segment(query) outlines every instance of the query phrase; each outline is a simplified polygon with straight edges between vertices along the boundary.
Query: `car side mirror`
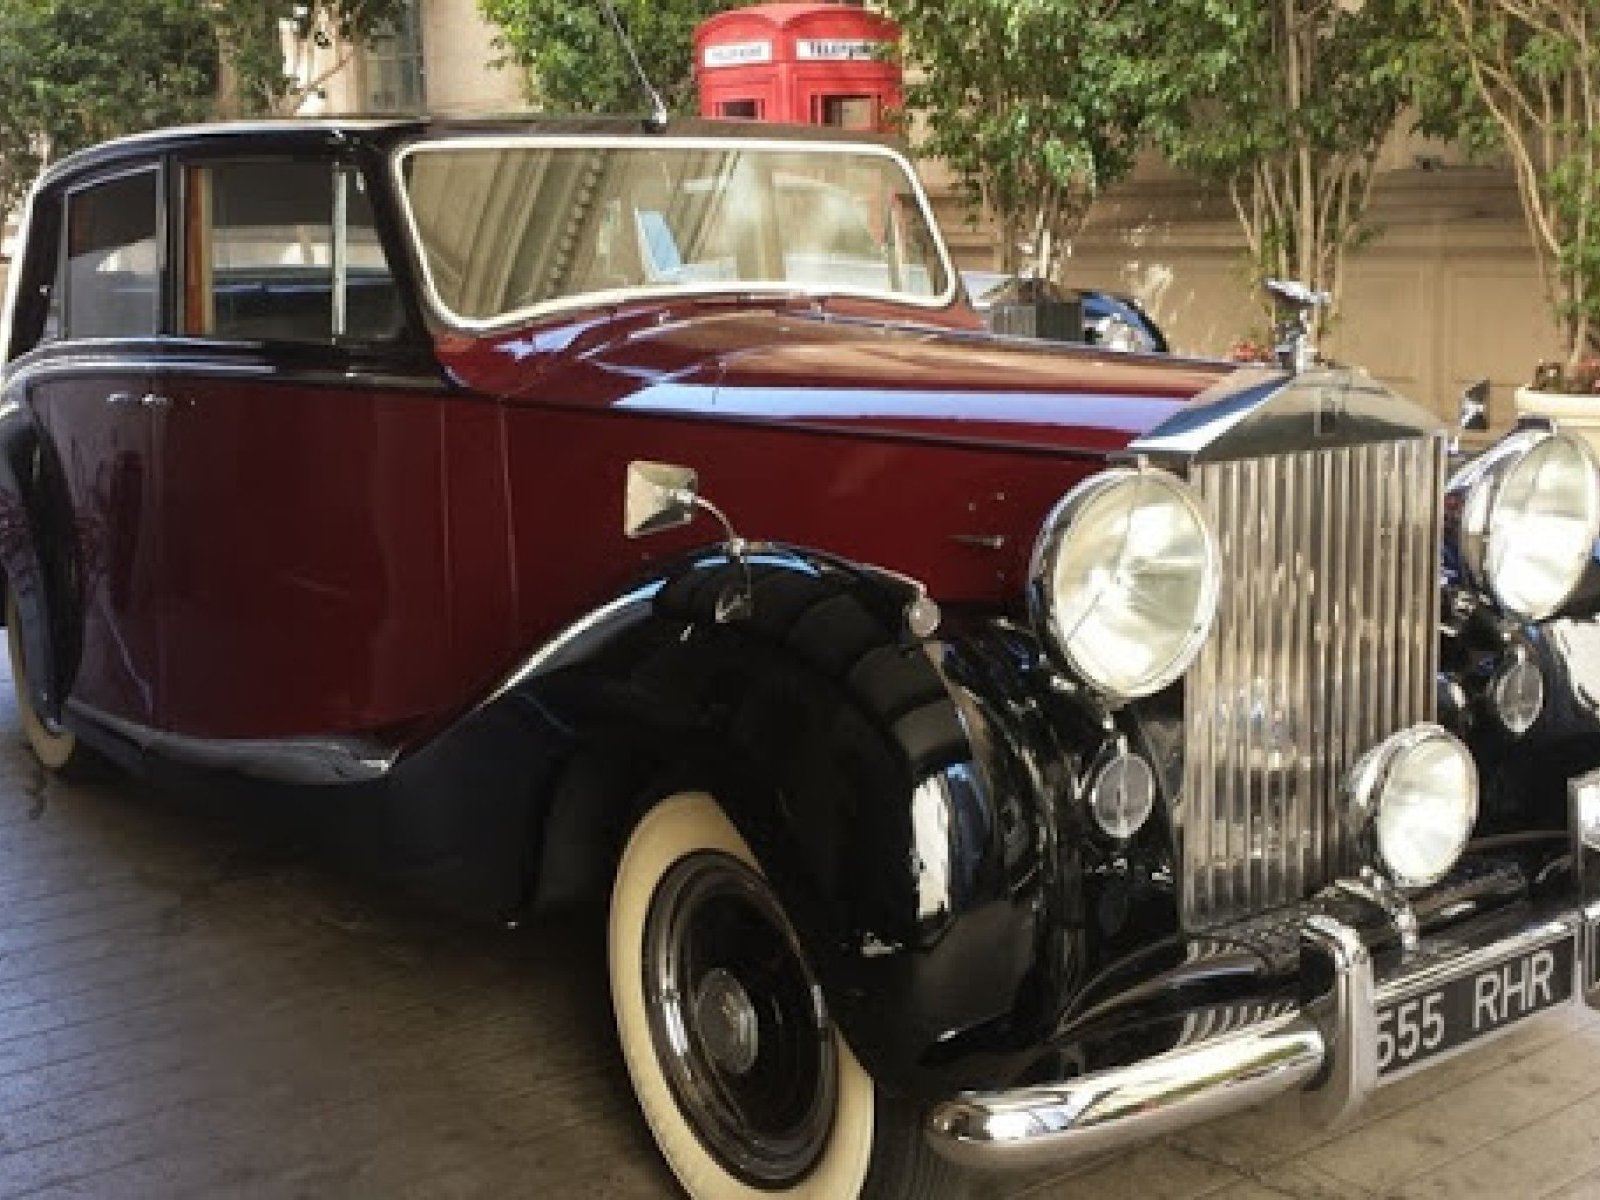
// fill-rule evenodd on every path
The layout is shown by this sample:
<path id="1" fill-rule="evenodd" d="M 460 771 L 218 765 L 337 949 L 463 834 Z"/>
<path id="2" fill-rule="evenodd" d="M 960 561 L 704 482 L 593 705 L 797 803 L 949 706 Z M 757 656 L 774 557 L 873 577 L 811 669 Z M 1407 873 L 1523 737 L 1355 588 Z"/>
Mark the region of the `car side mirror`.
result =
<path id="1" fill-rule="evenodd" d="M 694 469 L 670 464 L 640 460 L 630 463 L 627 472 L 625 495 L 624 531 L 629 538 L 639 538 L 689 524 L 694 519 L 698 495 L 698 474 Z"/>
<path id="2" fill-rule="evenodd" d="M 1488 407 L 1490 388 L 1490 379 L 1484 378 L 1472 384 L 1465 389 L 1460 399 L 1458 426 L 1462 431 L 1483 432 L 1489 429 Z"/>

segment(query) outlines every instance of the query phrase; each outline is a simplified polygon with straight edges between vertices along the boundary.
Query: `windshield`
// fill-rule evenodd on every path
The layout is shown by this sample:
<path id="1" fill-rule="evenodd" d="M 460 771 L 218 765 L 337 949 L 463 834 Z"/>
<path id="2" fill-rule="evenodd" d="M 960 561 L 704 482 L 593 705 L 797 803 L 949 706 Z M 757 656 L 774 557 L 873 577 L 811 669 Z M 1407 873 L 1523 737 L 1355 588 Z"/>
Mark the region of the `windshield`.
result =
<path id="1" fill-rule="evenodd" d="M 872 147 L 668 141 L 581 143 L 531 140 L 488 144 L 460 141 L 423 144 L 403 152 L 400 171 L 423 261 L 439 304 L 460 322 L 488 325 L 581 298 L 610 298 L 638 292 L 786 290 L 885 296 L 926 304 L 948 301 L 951 284 L 944 257 L 917 188 L 900 158 Z"/>

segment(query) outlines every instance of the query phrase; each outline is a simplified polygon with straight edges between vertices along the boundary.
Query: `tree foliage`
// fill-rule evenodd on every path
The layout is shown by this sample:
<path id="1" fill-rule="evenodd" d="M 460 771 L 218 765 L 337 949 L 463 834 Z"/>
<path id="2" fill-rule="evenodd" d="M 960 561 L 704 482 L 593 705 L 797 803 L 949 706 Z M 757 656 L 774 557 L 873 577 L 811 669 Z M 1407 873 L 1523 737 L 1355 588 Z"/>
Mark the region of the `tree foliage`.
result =
<path id="1" fill-rule="evenodd" d="M 482 12 L 501 29 L 500 40 L 510 58 L 528 68 L 533 101 L 547 108 L 570 112 L 627 113 L 644 111 L 646 103 L 619 41 L 597 0 L 479 0 Z M 616 0 L 617 11 L 634 43 L 644 71 L 672 111 L 690 111 L 695 104 L 692 33 L 702 19 L 740 4 L 739 0 Z"/>
<path id="2" fill-rule="evenodd" d="M 1439 21 L 1444 56 L 1461 65 L 1477 107 L 1511 160 L 1526 223 L 1538 255 L 1543 282 L 1564 335 L 1567 366 L 1574 367 L 1585 354 L 1600 351 L 1600 4 L 1593 0 L 1431 0 Z"/>
<path id="3" fill-rule="evenodd" d="M 0 11 L 0 206 L 14 208 L 45 161 L 124 132 L 200 118 L 209 112 L 218 84 L 218 51 L 213 27 L 193 5 L 182 0 L 3 0 Z"/>
<path id="4" fill-rule="evenodd" d="M 43 164 L 84 146 L 138 130 L 215 117 L 227 110 L 248 113 L 292 111 L 308 87 L 320 86 L 328 71 L 298 82 L 284 72 L 284 21 L 309 45 L 326 40 L 340 66 L 353 47 L 396 14 L 403 0 L 318 0 L 308 5 L 286 0 L 33 0 L 0 0 L 0 207 L 14 208 Z M 232 105 L 224 104 L 224 75 L 233 77 Z"/>
<path id="5" fill-rule="evenodd" d="M 202 6 L 209 13 L 222 54 L 232 73 L 232 94 L 222 98 L 223 104 L 243 114 L 291 114 L 348 64 L 356 50 L 399 18 L 406 0 L 206 0 Z M 285 62 L 286 48 L 295 61 Z"/>
<path id="6" fill-rule="evenodd" d="M 1123 3 L 1119 0 L 886 0 L 885 11 L 901 23 L 908 74 L 907 109 L 917 117 L 913 132 L 917 149 L 950 165 L 970 200 L 986 207 L 1001 225 L 1004 266 L 1015 270 L 1023 258 L 1042 276 L 1054 278 L 1093 200 L 1131 170 L 1154 104 L 1161 99 L 1161 77 L 1149 38 L 1162 6 Z"/>
<path id="7" fill-rule="evenodd" d="M 1225 184 L 1247 242 L 1253 279 L 1292 278 L 1331 295 L 1337 308 L 1347 254 L 1374 234 L 1368 214 L 1380 150 L 1424 82 L 1429 23 L 1419 0 L 1173 0 L 1167 9 L 1166 54 L 1172 69 L 1173 104 L 1161 110 L 1175 118 L 1164 124 L 1160 139 L 1172 162 Z"/>

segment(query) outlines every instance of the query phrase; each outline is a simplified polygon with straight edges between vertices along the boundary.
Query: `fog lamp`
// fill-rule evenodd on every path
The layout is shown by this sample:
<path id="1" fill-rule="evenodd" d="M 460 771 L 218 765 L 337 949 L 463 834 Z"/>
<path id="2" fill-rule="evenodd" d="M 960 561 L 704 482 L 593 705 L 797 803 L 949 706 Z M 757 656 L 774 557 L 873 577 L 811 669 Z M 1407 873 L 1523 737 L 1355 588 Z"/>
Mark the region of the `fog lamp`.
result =
<path id="1" fill-rule="evenodd" d="M 1358 762 L 1349 780 L 1351 818 L 1359 837 L 1384 873 L 1401 887 L 1422 887 L 1440 880 L 1460 858 L 1477 817 L 1478 779 L 1471 755 L 1460 741 L 1438 725 L 1422 724 L 1392 735 Z"/>
<path id="2" fill-rule="evenodd" d="M 1542 672 L 1519 645 L 1491 679 L 1488 691 L 1490 703 L 1496 716 L 1507 731 L 1516 736 L 1524 734 L 1535 724 L 1542 712 L 1545 700 L 1545 688 Z"/>
<path id="3" fill-rule="evenodd" d="M 1126 750 L 1119 750 L 1097 772 L 1090 790 L 1090 808 L 1097 825 L 1109 836 L 1120 840 L 1132 837 L 1144 824 L 1153 810 L 1155 794 L 1155 782 L 1152 768 L 1142 756 Z"/>

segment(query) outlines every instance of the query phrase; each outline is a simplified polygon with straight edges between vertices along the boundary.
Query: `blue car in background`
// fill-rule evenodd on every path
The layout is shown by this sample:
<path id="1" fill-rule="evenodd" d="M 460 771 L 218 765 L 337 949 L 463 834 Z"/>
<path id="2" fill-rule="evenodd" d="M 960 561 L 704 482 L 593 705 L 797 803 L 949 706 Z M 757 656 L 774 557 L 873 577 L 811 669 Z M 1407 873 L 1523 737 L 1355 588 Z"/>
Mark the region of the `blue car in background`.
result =
<path id="1" fill-rule="evenodd" d="M 996 304 L 1014 300 L 1021 293 L 1046 288 L 1053 299 L 1075 300 L 1081 308 L 1082 341 L 1115 350 L 1144 353 L 1170 353 L 1170 345 L 1162 330 L 1135 297 L 1099 290 L 1067 290 L 1006 273 L 982 271 L 962 271 L 961 277 L 973 307 L 988 320 Z"/>

